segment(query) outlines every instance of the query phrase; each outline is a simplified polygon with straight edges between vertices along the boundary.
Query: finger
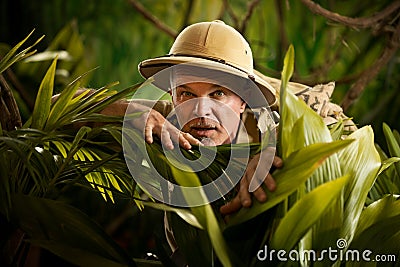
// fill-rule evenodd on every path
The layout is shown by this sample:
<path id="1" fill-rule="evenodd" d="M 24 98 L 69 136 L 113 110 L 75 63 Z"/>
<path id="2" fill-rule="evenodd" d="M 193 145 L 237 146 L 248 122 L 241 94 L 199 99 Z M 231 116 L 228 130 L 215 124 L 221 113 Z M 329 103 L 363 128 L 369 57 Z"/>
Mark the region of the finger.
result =
<path id="1" fill-rule="evenodd" d="M 240 199 L 241 203 L 243 207 L 250 207 L 252 202 L 250 193 L 248 190 L 248 182 L 246 178 L 242 178 L 240 184 L 238 195 Z"/>
<path id="2" fill-rule="evenodd" d="M 183 132 L 180 132 L 179 140 L 179 144 L 186 149 L 191 149 L 192 146 L 190 145 L 199 145 L 197 146 L 204 145 L 198 139 L 194 138 L 191 134 Z"/>
<path id="3" fill-rule="evenodd" d="M 174 149 L 174 147 L 173 142 L 172 142 L 170 133 L 166 130 L 163 129 L 161 132 L 161 141 L 163 145 L 164 146 L 168 149 L 170 150 Z"/>
<path id="4" fill-rule="evenodd" d="M 274 179 L 270 173 L 268 173 L 268 174 L 265 180 L 264 179 L 264 184 L 265 184 L 268 190 L 272 192 L 276 190 L 276 183 Z"/>
<path id="5" fill-rule="evenodd" d="M 146 124 L 144 133 L 145 137 L 145 141 L 150 144 L 154 143 L 153 142 L 153 129 L 152 131 L 153 127 L 148 125 L 147 125 Z"/>
<path id="6" fill-rule="evenodd" d="M 200 142 L 201 141 L 191 135 L 190 133 L 182 132 L 183 136 L 190 144 L 195 145 L 204 145 Z"/>
<path id="7" fill-rule="evenodd" d="M 281 168 L 283 165 L 283 161 L 280 157 L 276 156 L 274 156 L 273 162 L 273 166 L 275 166 L 277 168 Z"/>
<path id="8" fill-rule="evenodd" d="M 179 142 L 180 146 L 181 146 L 186 149 L 191 149 L 191 144 L 186 133 L 182 132 L 180 132 L 179 135 Z"/>
<path id="9" fill-rule="evenodd" d="M 236 197 L 226 204 L 220 207 L 220 212 L 222 215 L 226 215 L 231 214 L 237 211 L 242 207 L 240 199 L 237 195 Z"/>
<path id="10" fill-rule="evenodd" d="M 254 196 L 257 200 L 258 201 L 262 203 L 266 201 L 267 199 L 267 195 L 262 187 L 260 187 L 256 189 L 253 193 Z"/>

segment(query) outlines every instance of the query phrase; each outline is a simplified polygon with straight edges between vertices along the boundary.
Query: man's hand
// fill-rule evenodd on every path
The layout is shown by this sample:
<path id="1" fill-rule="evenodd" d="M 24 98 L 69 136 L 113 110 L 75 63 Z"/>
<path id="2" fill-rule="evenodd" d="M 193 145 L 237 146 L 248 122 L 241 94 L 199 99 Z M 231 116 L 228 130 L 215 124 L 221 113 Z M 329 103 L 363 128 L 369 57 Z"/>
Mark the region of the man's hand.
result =
<path id="1" fill-rule="evenodd" d="M 220 209 L 221 214 L 226 215 L 233 213 L 237 211 L 243 207 L 250 207 L 252 203 L 251 194 L 248 189 L 249 189 L 249 185 L 259 163 L 260 155 L 259 153 L 250 160 L 244 175 L 240 181 L 239 190 L 237 196 L 228 203 L 222 206 Z M 260 186 L 252 193 L 256 199 L 260 202 L 265 202 L 267 199 L 267 195 L 263 188 Z M 265 184 L 267 189 L 272 192 L 276 189 L 276 185 L 275 181 L 270 173 L 268 173 L 265 178 L 263 183 Z M 280 168 L 283 166 L 283 162 L 281 158 L 274 156 L 273 163 L 274 168 Z"/>
<path id="2" fill-rule="evenodd" d="M 191 149 L 191 145 L 201 145 L 200 141 L 188 133 L 185 133 L 181 131 L 172 124 L 159 112 L 149 107 L 137 103 L 133 103 L 122 100 L 111 104 L 102 111 L 101 114 L 115 116 L 124 116 L 127 109 L 129 110 L 129 113 L 134 113 L 141 112 L 142 115 L 131 119 L 131 123 L 136 129 L 143 130 L 145 141 L 150 144 L 154 141 L 154 135 L 160 138 L 161 141 L 167 149 L 174 149 L 174 143 L 178 144 L 186 149 Z"/>
<path id="3" fill-rule="evenodd" d="M 153 134 L 159 137 L 166 148 L 170 149 L 174 149 L 174 143 L 179 143 L 179 145 L 186 149 L 191 149 L 191 145 L 201 145 L 201 142 L 188 133 L 182 132 L 169 122 L 165 118 L 162 114 L 155 110 L 139 103 L 135 103 L 125 100 L 119 100 L 112 103 L 103 109 L 100 113 L 107 116 L 125 116 L 127 110 L 131 113 L 141 112 L 144 113 L 140 116 L 132 119 L 132 125 L 137 129 L 144 130 L 144 137 L 147 143 L 153 143 Z M 96 90 L 81 88 L 75 93 L 74 98 L 85 92 L 89 95 L 94 93 Z M 59 94 L 52 96 L 52 102 L 55 102 L 59 96 Z M 83 125 L 83 123 L 75 123 L 78 128 Z M 99 122 L 93 125 L 100 125 Z"/>
<path id="4" fill-rule="evenodd" d="M 174 143 L 179 143 L 179 145 L 186 149 L 191 149 L 191 145 L 201 145 L 200 141 L 188 133 L 182 132 L 167 120 L 166 120 L 164 116 L 155 110 L 150 109 L 148 113 L 142 114 L 146 119 L 146 123 L 144 127 L 144 134 L 146 142 L 151 144 L 154 141 L 153 136 L 154 135 L 158 136 L 165 147 L 172 150 L 174 147 Z M 134 122 L 134 124 L 140 124 L 141 119 L 138 121 Z"/>

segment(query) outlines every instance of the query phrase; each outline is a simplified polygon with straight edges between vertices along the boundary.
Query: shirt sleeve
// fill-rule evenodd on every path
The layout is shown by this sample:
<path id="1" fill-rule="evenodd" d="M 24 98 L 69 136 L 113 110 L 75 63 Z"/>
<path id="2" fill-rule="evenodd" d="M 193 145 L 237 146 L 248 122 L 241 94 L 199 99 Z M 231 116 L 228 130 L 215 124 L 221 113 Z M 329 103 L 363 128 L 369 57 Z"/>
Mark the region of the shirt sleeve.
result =
<path id="1" fill-rule="evenodd" d="M 157 111 L 163 115 L 165 117 L 169 116 L 168 115 L 172 110 L 173 109 L 172 102 L 171 102 L 167 100 L 162 100 L 154 101 L 156 100 L 138 99 L 134 99 L 129 101 L 140 104 L 147 107 L 151 108 Z"/>

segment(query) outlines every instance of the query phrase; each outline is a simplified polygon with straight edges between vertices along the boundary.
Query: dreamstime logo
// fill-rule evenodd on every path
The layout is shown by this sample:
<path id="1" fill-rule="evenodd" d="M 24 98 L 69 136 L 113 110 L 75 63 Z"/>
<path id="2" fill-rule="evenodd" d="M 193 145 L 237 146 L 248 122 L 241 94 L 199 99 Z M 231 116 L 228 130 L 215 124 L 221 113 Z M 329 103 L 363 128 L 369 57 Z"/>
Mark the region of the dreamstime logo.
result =
<path id="1" fill-rule="evenodd" d="M 209 83 L 229 89 L 242 98 L 253 111 L 263 129 L 259 129 L 261 133 L 268 134 L 268 144 L 262 144 L 268 148 L 261 151 L 260 157 L 262 164 L 258 164 L 255 175 L 251 181 L 249 190 L 254 191 L 263 181 L 272 164 L 275 151 L 275 123 L 264 96 L 253 82 L 246 77 L 228 74 L 197 64 L 181 64 L 164 69 L 147 80 L 135 93 L 130 100 L 129 106 L 125 115 L 122 133 L 122 143 L 128 168 L 135 181 L 148 193 L 158 201 L 175 206 L 187 207 L 203 205 L 218 200 L 232 190 L 243 176 L 247 162 L 250 156 L 250 146 L 248 141 L 238 149 L 231 149 L 227 165 L 218 177 L 213 177 L 212 181 L 196 187 L 187 187 L 175 184 L 159 173 L 159 165 L 161 160 L 165 160 L 167 164 L 183 171 L 197 173 L 205 171 L 217 158 L 217 147 L 212 145 L 214 140 L 206 140 L 205 146 L 199 146 L 198 150 L 199 156 L 196 160 L 190 160 L 184 156 L 181 150 L 176 148 L 179 142 L 177 132 L 186 132 L 185 125 L 194 124 L 194 128 L 206 131 L 218 127 L 229 136 L 234 138 L 239 129 L 245 132 L 244 137 L 248 137 L 246 128 L 236 113 L 227 105 L 212 99 L 193 99 L 185 101 L 175 108 L 168 114 L 162 114 L 169 120 L 163 125 L 159 125 L 162 129 L 160 138 L 165 159 L 154 159 L 148 152 L 144 138 L 134 138 L 139 134 L 143 135 L 150 120 L 151 109 L 160 110 L 160 106 L 165 109 L 165 102 L 160 101 L 165 95 L 165 91 L 190 83 L 198 82 Z M 196 109 L 197 101 L 202 101 L 202 105 L 206 104 L 209 111 L 206 116 L 200 114 Z M 258 104 L 262 97 L 265 101 L 263 108 L 255 107 L 253 101 L 256 97 Z M 168 149 L 165 145 L 169 140 L 173 142 L 175 149 Z M 152 97 L 152 101 L 142 99 Z"/>
<path id="2" fill-rule="evenodd" d="M 346 240 L 341 238 L 342 239 L 338 239 L 336 243 L 336 245 L 338 248 L 339 249 L 343 249 L 347 247 L 347 242 Z"/>
<path id="3" fill-rule="evenodd" d="M 340 261 L 347 261 L 345 262 L 356 261 L 358 262 L 363 261 L 368 262 L 372 261 L 391 262 L 396 262 L 396 255 L 373 255 L 372 251 L 367 249 L 362 251 L 357 250 L 353 249 L 347 249 L 348 244 L 345 239 L 339 238 L 336 243 L 336 248 L 329 247 L 325 249 L 319 251 L 311 250 L 300 250 L 302 251 L 294 250 L 287 251 L 283 250 L 275 250 L 273 249 L 269 250 L 267 245 L 262 249 L 257 252 L 257 259 L 260 261 L 278 261 L 282 262 L 291 261 L 295 262 L 302 261 L 316 262 L 328 260 L 333 262 Z"/>

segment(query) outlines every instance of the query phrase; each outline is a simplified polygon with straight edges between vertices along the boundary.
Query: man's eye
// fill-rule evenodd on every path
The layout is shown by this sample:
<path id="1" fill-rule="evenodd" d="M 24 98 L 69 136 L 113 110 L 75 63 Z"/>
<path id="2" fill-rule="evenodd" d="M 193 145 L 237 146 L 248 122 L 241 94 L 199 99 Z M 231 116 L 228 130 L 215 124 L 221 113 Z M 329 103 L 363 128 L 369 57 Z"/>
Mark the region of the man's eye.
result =
<path id="1" fill-rule="evenodd" d="M 226 94 L 222 91 L 216 91 L 215 93 L 214 91 L 214 96 L 220 97 L 225 95 Z"/>
<path id="2" fill-rule="evenodd" d="M 188 97 L 193 96 L 193 94 L 191 92 L 185 91 L 181 93 L 181 96 Z"/>

